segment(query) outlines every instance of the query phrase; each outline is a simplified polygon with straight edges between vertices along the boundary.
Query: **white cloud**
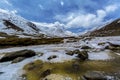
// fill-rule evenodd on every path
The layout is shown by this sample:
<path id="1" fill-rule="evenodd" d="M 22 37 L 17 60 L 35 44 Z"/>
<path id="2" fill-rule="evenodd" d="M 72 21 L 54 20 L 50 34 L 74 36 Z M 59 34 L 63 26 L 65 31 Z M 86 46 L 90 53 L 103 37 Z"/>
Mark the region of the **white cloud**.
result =
<path id="1" fill-rule="evenodd" d="M 104 20 L 104 19 L 109 13 L 114 12 L 117 8 L 118 10 L 118 6 L 116 5 L 108 5 L 110 6 L 106 6 L 104 9 L 96 10 L 96 13 L 95 14 L 89 13 L 81 14 L 83 13 L 77 12 L 73 12 L 66 15 L 58 15 L 55 17 L 56 19 L 65 23 L 66 23 L 66 28 L 78 27 L 89 28 L 93 27 L 100 26 L 100 25 L 105 23 Z"/>
<path id="2" fill-rule="evenodd" d="M 62 1 L 60 3 L 62 7 L 64 4 L 64 2 Z"/>
<path id="3" fill-rule="evenodd" d="M 38 6 L 42 11 L 44 8 L 40 3 Z"/>
<path id="4" fill-rule="evenodd" d="M 112 12 L 116 10 L 119 6 L 117 5 L 110 5 L 105 8 L 106 12 Z"/>
<path id="5" fill-rule="evenodd" d="M 58 22 L 50 23 L 46 23 L 32 22 L 35 23 L 39 28 L 40 26 L 40 30 L 44 32 L 43 33 L 50 35 L 55 35 L 60 36 L 64 37 L 62 36 L 66 37 L 64 36 L 78 36 L 76 34 L 71 32 L 72 31 L 68 31 L 64 29 L 65 25 L 57 21 Z"/>
<path id="6" fill-rule="evenodd" d="M 12 6 L 12 4 L 8 1 L 10 0 L 0 0 L 0 3 L 6 4 L 10 6 Z"/>

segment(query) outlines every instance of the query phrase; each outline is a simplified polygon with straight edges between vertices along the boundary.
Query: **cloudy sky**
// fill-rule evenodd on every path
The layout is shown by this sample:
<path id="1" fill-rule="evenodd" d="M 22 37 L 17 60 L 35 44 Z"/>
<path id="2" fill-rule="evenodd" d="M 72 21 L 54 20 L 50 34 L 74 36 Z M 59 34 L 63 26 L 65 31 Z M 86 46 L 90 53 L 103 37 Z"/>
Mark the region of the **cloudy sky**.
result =
<path id="1" fill-rule="evenodd" d="M 0 9 L 2 9 L 10 11 L 27 19 L 32 21 L 48 23 L 52 23 L 59 22 L 59 23 L 64 25 L 65 29 L 67 29 L 73 32 L 81 32 L 87 30 L 89 30 L 93 28 L 98 27 L 109 22 L 110 21 L 114 20 L 118 18 L 120 18 L 120 8 L 119 3 L 120 5 L 120 0 L 0 0 Z"/>

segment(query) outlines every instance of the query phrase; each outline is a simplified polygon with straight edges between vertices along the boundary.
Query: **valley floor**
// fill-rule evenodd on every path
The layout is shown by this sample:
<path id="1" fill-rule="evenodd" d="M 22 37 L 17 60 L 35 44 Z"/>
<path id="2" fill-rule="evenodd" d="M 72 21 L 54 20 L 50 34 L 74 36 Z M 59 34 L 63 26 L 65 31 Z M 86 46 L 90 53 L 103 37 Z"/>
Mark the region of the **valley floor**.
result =
<path id="1" fill-rule="evenodd" d="M 11 52 L 27 49 L 32 50 L 34 50 L 37 54 L 36 56 L 29 58 L 26 59 L 18 63 L 11 64 L 11 62 L 6 62 L 0 63 L 0 80 L 17 80 L 21 79 L 20 76 L 20 75 L 24 73 L 24 71 L 23 69 L 25 65 L 31 62 L 33 62 L 37 60 L 40 60 L 47 64 L 50 63 L 54 65 L 54 64 L 59 63 L 57 64 L 61 63 L 66 64 L 65 62 L 69 61 L 73 61 L 77 59 L 76 54 L 72 55 L 74 56 L 68 55 L 67 56 L 66 52 L 71 51 L 76 49 L 83 50 L 85 50 L 80 48 L 85 45 L 91 47 L 91 49 L 84 49 L 88 51 L 88 54 L 89 56 L 87 61 L 82 62 L 78 63 L 80 64 L 80 68 L 82 68 L 81 72 L 74 74 L 77 74 L 77 77 L 78 77 L 82 76 L 85 72 L 90 71 L 102 71 L 108 73 L 120 73 L 120 63 L 119 65 L 120 57 L 120 52 L 115 52 L 104 48 L 109 44 L 106 42 L 110 42 L 116 44 L 120 44 L 120 36 L 115 36 L 117 37 L 98 37 L 90 39 L 82 39 L 77 42 L 69 43 L 56 44 L 44 45 L 31 46 L 17 47 L 2 49 L 0 49 L 0 57 L 1 59 L 6 53 Z M 77 80 L 77 78 L 73 78 L 74 75 L 70 76 L 72 75 L 67 74 L 67 77 L 71 78 L 69 79 L 64 79 L 67 80 Z M 53 56 L 51 55 L 56 55 L 57 57 L 53 59 L 49 60 L 48 61 L 48 57 Z M 114 80 L 110 75 L 110 80 Z M 43 55 L 39 55 L 42 53 L 43 53 Z M 63 77 L 65 74 L 64 72 Z M 60 75 L 62 75 L 61 73 Z M 60 78 L 59 80 L 61 80 Z M 119 76 L 120 78 L 120 75 Z"/>

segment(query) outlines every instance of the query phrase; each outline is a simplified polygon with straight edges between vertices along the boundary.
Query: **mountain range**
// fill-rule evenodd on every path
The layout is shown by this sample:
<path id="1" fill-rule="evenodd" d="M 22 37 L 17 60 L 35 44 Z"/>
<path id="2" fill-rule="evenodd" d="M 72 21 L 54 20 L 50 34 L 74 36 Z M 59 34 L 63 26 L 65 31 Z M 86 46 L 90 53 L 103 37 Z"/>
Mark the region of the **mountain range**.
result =
<path id="1" fill-rule="evenodd" d="M 68 37 L 76 35 L 71 32 L 64 29 L 64 24 L 60 24 L 59 22 L 51 23 L 43 23 L 30 21 L 26 19 L 25 19 L 22 17 L 10 12 L 2 10 L 0 10 L 0 37 L 16 36 L 21 37 L 41 37 L 39 38 L 46 37 Z M 120 34 L 120 19 L 118 19 L 111 22 L 110 23 L 105 25 L 100 28 L 95 29 L 91 31 L 89 31 L 86 33 L 82 35 L 86 36 L 102 36 L 100 37 L 107 36 L 119 36 Z"/>
<path id="2" fill-rule="evenodd" d="M 6 37 L 7 34 L 8 36 L 11 35 L 22 37 L 29 37 L 33 36 L 44 37 L 63 37 L 72 36 L 72 32 L 65 30 L 63 25 L 58 22 L 53 23 L 55 24 L 49 23 L 45 23 L 33 22 L 23 18 L 23 17 L 17 15 L 13 13 L 11 13 L 7 11 L 0 11 L 0 36 L 2 37 Z"/>

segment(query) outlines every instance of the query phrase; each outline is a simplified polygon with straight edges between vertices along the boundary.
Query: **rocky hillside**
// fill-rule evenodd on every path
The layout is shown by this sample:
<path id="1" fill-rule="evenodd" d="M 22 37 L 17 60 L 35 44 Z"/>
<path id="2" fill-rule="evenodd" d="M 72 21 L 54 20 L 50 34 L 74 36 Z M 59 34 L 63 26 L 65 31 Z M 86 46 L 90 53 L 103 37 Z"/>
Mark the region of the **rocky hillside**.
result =
<path id="1" fill-rule="evenodd" d="M 6 37 L 6 35 L 9 36 L 7 35 L 12 35 L 22 37 L 28 37 L 32 36 L 47 37 L 45 36 L 54 37 L 62 37 L 69 36 L 65 30 L 64 29 L 62 24 L 61 26 L 59 22 L 58 22 L 51 24 L 43 24 L 35 22 L 29 21 L 25 19 L 20 16 L 17 15 L 4 10 L 0 10 L 0 33 L 2 33 L 0 37 Z M 3 35 L 4 33 L 5 35 L 5 36 Z"/>
<path id="2" fill-rule="evenodd" d="M 94 36 L 120 36 L 120 19 L 118 19 L 106 25 L 99 29 L 93 30 L 95 31 L 89 32 L 89 34 L 87 35 Z"/>

